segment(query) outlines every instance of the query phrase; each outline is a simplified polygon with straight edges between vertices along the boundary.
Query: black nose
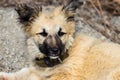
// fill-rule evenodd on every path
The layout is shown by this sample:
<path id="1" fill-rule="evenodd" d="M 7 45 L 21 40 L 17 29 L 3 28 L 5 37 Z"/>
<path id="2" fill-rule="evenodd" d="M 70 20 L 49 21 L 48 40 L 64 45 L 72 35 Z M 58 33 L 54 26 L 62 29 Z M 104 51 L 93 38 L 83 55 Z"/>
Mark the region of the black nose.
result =
<path id="1" fill-rule="evenodd" d="M 51 48 L 49 51 L 53 53 L 58 53 L 59 51 L 59 49 L 57 48 Z"/>

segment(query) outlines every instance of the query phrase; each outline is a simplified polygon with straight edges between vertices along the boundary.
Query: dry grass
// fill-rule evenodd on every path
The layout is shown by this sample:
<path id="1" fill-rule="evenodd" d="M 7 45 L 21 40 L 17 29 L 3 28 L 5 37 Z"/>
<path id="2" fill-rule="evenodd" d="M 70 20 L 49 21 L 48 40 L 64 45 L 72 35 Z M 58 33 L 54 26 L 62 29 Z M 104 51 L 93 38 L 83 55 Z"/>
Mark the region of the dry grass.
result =
<path id="1" fill-rule="evenodd" d="M 109 21 L 115 17 L 119 17 L 120 15 L 120 0 L 86 0 L 86 4 L 83 7 L 83 9 L 79 9 L 79 15 L 84 18 L 85 23 L 86 22 L 93 28 L 104 35 L 105 36 L 112 41 L 118 43 L 120 43 L 120 38 L 119 33 L 120 35 L 120 30 L 119 26 L 116 26 L 110 23 L 112 22 Z"/>

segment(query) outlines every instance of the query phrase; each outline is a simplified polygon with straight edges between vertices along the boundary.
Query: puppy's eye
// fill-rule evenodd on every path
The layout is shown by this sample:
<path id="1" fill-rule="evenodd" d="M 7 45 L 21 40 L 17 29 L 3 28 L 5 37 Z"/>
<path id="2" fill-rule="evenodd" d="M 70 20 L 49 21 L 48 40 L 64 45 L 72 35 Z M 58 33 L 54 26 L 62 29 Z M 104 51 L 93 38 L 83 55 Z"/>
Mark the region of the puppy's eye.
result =
<path id="1" fill-rule="evenodd" d="M 45 37 L 49 34 L 44 30 L 46 29 L 43 29 L 43 32 L 37 33 L 37 35 L 41 35 L 41 36 Z"/>
<path id="2" fill-rule="evenodd" d="M 62 31 L 61 27 L 59 31 L 58 30 L 58 35 L 61 37 L 67 33 L 63 32 Z"/>
<path id="3" fill-rule="evenodd" d="M 68 23 L 70 21 L 74 21 L 74 16 L 71 16 L 67 18 Z"/>
<path id="4" fill-rule="evenodd" d="M 42 33 L 38 33 L 44 37 L 46 37 L 48 34 L 44 32 L 40 32 Z"/>
<path id="5" fill-rule="evenodd" d="M 59 32 L 58 34 L 60 37 L 66 34 L 65 32 Z"/>

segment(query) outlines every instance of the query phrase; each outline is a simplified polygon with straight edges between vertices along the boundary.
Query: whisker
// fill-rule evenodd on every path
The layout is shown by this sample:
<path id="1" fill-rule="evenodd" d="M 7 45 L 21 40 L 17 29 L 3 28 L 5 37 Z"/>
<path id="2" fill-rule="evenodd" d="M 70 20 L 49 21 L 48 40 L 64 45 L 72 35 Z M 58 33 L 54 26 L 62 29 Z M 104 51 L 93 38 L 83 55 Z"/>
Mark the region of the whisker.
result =
<path id="1" fill-rule="evenodd" d="M 59 63 L 63 63 L 63 62 L 59 57 L 58 60 L 61 62 Z"/>

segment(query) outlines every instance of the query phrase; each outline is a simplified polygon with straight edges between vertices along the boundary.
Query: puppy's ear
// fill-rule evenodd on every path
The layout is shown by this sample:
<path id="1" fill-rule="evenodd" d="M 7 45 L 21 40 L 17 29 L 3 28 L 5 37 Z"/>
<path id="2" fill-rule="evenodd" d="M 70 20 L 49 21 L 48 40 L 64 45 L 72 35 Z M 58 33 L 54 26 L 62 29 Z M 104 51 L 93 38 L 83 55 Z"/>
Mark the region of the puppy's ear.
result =
<path id="1" fill-rule="evenodd" d="M 69 21 L 74 20 L 74 17 L 76 9 L 82 5 L 83 5 L 83 1 L 75 0 L 64 0 L 67 2 L 64 2 L 64 7 L 63 5 L 62 11 L 66 12 L 65 13 L 65 17 L 66 16 L 68 21 L 71 20 Z"/>
<path id="2" fill-rule="evenodd" d="M 19 18 L 18 16 L 20 23 L 25 24 L 27 24 L 34 20 L 35 17 L 38 16 L 39 12 L 43 9 L 40 7 L 30 7 L 29 5 L 25 4 L 22 4 L 18 5 L 15 9 L 18 14 Z"/>

